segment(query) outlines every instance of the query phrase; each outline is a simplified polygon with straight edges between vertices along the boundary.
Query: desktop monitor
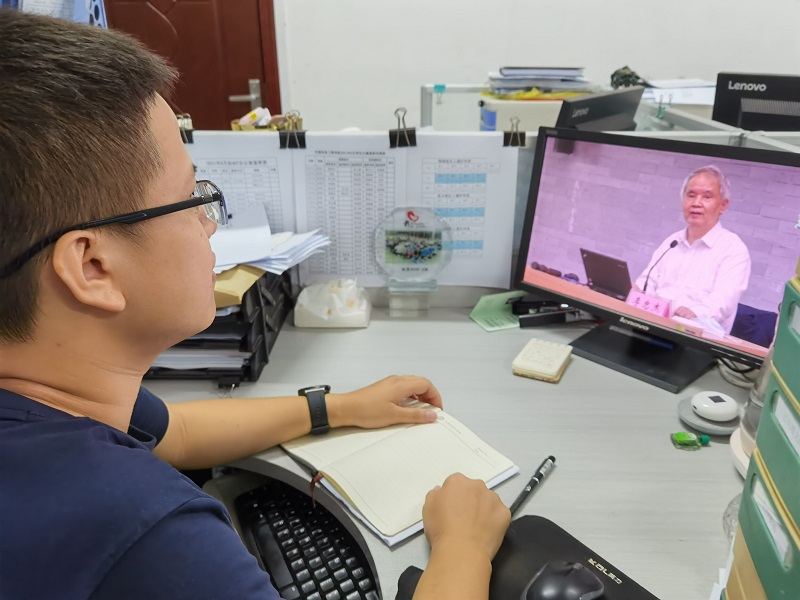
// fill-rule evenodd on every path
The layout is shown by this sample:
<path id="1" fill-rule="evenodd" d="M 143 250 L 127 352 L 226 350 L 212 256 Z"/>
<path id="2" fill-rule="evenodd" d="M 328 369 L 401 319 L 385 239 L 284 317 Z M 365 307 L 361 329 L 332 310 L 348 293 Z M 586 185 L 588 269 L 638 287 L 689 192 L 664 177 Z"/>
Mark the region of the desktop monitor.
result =
<path id="1" fill-rule="evenodd" d="M 712 116 L 713 120 L 750 131 L 800 131 L 800 76 L 732 73 L 719 73 L 718 76 Z"/>
<path id="2" fill-rule="evenodd" d="M 612 91 L 580 96 L 563 100 L 555 127 L 570 128 L 585 131 L 633 131 L 636 127 L 634 117 L 638 108 L 644 88 L 640 86 L 633 86 Z"/>
<path id="3" fill-rule="evenodd" d="M 540 128 L 514 286 L 543 298 L 554 299 L 597 315 L 604 322 L 573 342 L 573 352 L 676 393 L 722 357 L 756 367 L 762 362 L 772 341 L 785 282 L 794 276 L 800 244 L 800 154 L 563 129 Z"/>

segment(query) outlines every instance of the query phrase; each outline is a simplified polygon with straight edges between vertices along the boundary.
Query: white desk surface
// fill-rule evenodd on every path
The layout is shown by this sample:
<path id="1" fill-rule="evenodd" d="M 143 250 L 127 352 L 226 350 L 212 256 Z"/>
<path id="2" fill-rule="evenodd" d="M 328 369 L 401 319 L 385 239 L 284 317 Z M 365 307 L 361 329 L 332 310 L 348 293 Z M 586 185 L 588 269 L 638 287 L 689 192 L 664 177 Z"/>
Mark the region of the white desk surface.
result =
<path id="1" fill-rule="evenodd" d="M 680 394 L 673 394 L 574 356 L 560 383 L 554 385 L 512 375 L 510 363 L 528 339 L 535 336 L 566 343 L 587 329 L 580 325 L 486 332 L 468 318 L 468 308 L 433 308 L 426 319 L 390 319 L 386 308 L 375 308 L 368 328 L 361 330 L 297 329 L 287 323 L 281 332 L 260 381 L 237 389 L 236 396 L 294 395 L 300 387 L 326 382 L 339 392 L 356 389 L 390 374 L 415 374 L 429 377 L 442 393 L 445 409 L 518 465 L 522 473 L 495 489 L 509 506 L 535 469 L 549 453 L 557 457 L 557 467 L 518 513 L 545 515 L 663 600 L 707 598 L 728 555 L 729 545 L 723 533 L 722 515 L 730 500 L 742 491 L 743 481 L 735 470 L 727 439 L 692 453 L 673 448 L 668 434 L 684 429 L 675 412 L 680 399 L 705 388 L 722 391 L 744 403 L 747 391 L 727 384 L 714 369 Z M 408 565 L 426 566 L 429 548 L 422 534 L 391 550 L 362 527 L 378 568 L 384 599 L 393 600 L 399 575 Z M 210 382 L 149 382 L 145 385 L 168 402 L 207 397 L 219 393 Z M 303 473 L 281 450 L 272 449 L 238 465 L 266 473 L 280 467 Z M 413 460 L 437 460 L 420 447 L 414 454 Z"/>

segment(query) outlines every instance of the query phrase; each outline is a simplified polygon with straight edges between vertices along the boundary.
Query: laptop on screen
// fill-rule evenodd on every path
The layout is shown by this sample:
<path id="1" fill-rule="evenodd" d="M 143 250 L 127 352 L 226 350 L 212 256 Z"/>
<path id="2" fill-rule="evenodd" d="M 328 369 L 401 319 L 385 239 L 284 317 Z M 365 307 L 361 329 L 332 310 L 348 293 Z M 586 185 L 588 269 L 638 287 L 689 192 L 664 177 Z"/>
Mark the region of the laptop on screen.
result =
<path id="1" fill-rule="evenodd" d="M 588 287 L 593 290 L 624 301 L 627 297 L 632 286 L 628 266 L 626 261 L 611 257 L 581 248 L 580 251 L 586 274 Z"/>

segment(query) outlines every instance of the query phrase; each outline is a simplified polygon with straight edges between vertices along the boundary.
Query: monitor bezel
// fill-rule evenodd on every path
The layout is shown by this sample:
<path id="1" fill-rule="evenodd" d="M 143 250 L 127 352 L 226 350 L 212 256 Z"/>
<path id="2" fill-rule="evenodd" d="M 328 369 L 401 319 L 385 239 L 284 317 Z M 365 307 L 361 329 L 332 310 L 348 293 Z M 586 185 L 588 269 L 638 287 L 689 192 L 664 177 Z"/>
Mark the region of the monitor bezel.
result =
<path id="1" fill-rule="evenodd" d="M 633 136 L 611 133 L 589 132 L 562 128 L 540 127 L 537 139 L 531 180 L 518 257 L 514 272 L 514 287 L 550 299 L 566 301 L 572 306 L 584 310 L 628 331 L 653 335 L 680 344 L 688 345 L 708 352 L 717 357 L 731 359 L 741 363 L 757 366 L 763 362 L 763 357 L 718 342 L 714 340 L 671 329 L 636 316 L 600 306 L 560 292 L 526 282 L 524 278 L 544 161 L 546 144 L 550 138 L 566 140 L 600 143 L 629 147 L 747 161 L 800 168 L 800 154 L 768 150 L 748 148 L 666 139 Z M 635 324 L 626 324 L 626 320 Z"/>
<path id="2" fill-rule="evenodd" d="M 636 125 L 634 118 L 638 110 L 644 90 L 644 86 L 631 86 L 609 91 L 572 97 L 563 100 L 555 126 L 557 128 L 566 128 L 594 132 L 601 131 L 593 127 L 587 129 L 586 125 L 605 122 L 615 118 L 630 117 L 625 128 L 613 128 L 618 131 L 633 131 Z M 626 102 L 625 111 L 606 112 L 599 117 L 594 113 L 589 113 L 591 118 L 573 117 L 574 110 L 586 107 L 590 109 L 594 107 L 595 111 L 615 102 Z"/>

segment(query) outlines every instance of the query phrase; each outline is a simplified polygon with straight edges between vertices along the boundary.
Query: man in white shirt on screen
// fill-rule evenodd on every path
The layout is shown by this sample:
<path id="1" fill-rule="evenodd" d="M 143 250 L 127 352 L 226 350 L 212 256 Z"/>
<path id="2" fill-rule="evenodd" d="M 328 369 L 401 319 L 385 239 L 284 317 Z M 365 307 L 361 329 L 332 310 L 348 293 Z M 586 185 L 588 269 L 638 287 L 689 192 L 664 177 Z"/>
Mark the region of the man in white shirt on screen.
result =
<path id="1" fill-rule="evenodd" d="M 751 268 L 751 261 L 748 249 L 739 236 L 725 229 L 720 222 L 720 217 L 728 208 L 731 191 L 730 181 L 718 167 L 710 165 L 695 170 L 685 179 L 682 189 L 682 205 L 687 227 L 667 237 L 655 251 L 648 265 L 635 283 L 640 290 L 672 301 L 672 316 L 694 320 L 708 329 L 727 334 L 731 331 L 740 298 L 748 286 Z"/>

